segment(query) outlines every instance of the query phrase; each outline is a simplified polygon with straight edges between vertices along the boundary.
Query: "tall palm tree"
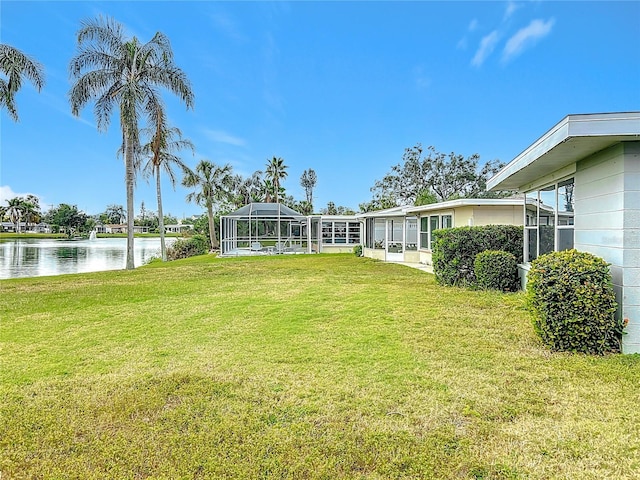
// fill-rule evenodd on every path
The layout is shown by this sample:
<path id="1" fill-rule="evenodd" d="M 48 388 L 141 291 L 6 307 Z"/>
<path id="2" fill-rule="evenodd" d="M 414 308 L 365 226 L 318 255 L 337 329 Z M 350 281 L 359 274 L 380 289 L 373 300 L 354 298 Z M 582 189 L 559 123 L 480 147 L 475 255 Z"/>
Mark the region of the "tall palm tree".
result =
<path id="1" fill-rule="evenodd" d="M 210 240 L 212 248 L 216 249 L 219 245 L 215 231 L 213 209 L 214 204 L 228 200 L 233 184 L 233 178 L 231 165 L 227 164 L 221 167 L 207 160 L 201 160 L 196 167 L 194 172 L 188 173 L 184 178 L 182 183 L 185 187 L 197 189 L 187 196 L 187 201 L 196 203 L 207 208 Z"/>
<path id="2" fill-rule="evenodd" d="M 23 215 L 24 199 L 21 197 L 15 197 L 15 198 L 7 200 L 8 207 L 6 213 L 10 220 L 15 226 L 15 231 L 20 234 L 20 223 Z"/>
<path id="3" fill-rule="evenodd" d="M 29 80 L 39 92 L 45 83 L 44 74 L 44 70 L 41 64 L 28 56 L 19 50 L 7 44 L 0 44 L 0 73 L 7 78 L 0 78 L 0 107 L 6 108 L 11 118 L 17 122 L 19 119 L 14 99 L 15 94 L 21 87 L 23 78 Z"/>
<path id="4" fill-rule="evenodd" d="M 114 107 L 119 109 L 125 165 L 125 179 L 127 202 L 127 252 L 126 269 L 134 269 L 133 242 L 134 202 L 133 197 L 140 147 L 138 123 L 141 117 L 149 120 L 162 104 L 157 87 L 164 87 L 176 95 L 190 109 L 193 105 L 193 93 L 185 73 L 175 65 L 169 39 L 158 31 L 149 42 L 142 44 L 136 37 L 130 38 L 125 37 L 122 25 L 112 19 L 100 16 L 96 19 L 83 22 L 77 35 L 78 53 L 71 59 L 70 70 L 72 77 L 76 80 L 69 93 L 72 113 L 77 116 L 86 104 L 95 100 L 94 110 L 99 131 L 107 131 Z"/>
<path id="5" fill-rule="evenodd" d="M 142 148 L 142 153 L 149 156 L 148 160 L 144 168 L 145 176 L 155 176 L 156 186 L 157 202 L 162 262 L 167 260 L 161 190 L 161 172 L 164 171 L 168 176 L 172 186 L 175 190 L 176 177 L 173 168 L 175 166 L 179 167 L 186 175 L 191 171 L 187 166 L 174 152 L 184 149 L 189 149 L 194 153 L 195 147 L 190 140 L 182 138 L 182 133 L 177 127 L 169 127 L 163 108 L 154 113 L 155 121 L 155 128 L 144 129 L 151 137 L 149 142 Z"/>
<path id="6" fill-rule="evenodd" d="M 29 194 L 22 202 L 22 213 L 24 218 L 25 224 L 25 231 L 28 231 L 30 223 L 36 223 L 40 221 L 41 217 L 41 213 L 40 209 L 39 200 L 36 196 Z"/>
<path id="7" fill-rule="evenodd" d="M 279 195 L 281 186 L 279 181 L 286 178 L 288 174 L 286 170 L 288 167 L 284 164 L 284 160 L 278 157 L 274 157 L 268 161 L 265 173 L 267 179 L 271 181 L 273 188 L 275 199 L 275 203 L 278 203 L 279 199 Z"/>

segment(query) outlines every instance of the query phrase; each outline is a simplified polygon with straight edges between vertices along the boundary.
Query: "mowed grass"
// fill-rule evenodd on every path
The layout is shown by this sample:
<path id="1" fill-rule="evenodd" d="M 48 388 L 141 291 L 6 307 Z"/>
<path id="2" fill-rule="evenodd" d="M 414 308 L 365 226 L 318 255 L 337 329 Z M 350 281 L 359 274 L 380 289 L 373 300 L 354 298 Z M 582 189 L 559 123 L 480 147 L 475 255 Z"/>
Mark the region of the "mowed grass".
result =
<path id="1" fill-rule="evenodd" d="M 204 256 L 165 264 L 155 263 L 138 270 L 0 281 L 0 478 L 164 479 L 189 478 L 373 479 L 402 478 L 569 479 L 638 478 L 640 470 L 640 356 L 591 357 L 549 353 L 534 336 L 521 294 L 479 292 L 436 286 L 433 276 L 410 268 L 346 255 L 318 255 L 225 259 Z"/>

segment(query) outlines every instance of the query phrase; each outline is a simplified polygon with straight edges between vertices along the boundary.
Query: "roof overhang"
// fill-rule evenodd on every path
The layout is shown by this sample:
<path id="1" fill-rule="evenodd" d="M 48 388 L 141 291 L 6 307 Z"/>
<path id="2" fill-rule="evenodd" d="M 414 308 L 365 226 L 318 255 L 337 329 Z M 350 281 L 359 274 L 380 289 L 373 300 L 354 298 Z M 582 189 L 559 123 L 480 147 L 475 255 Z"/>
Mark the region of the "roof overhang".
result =
<path id="1" fill-rule="evenodd" d="M 396 217 L 405 215 L 403 209 L 407 207 L 401 206 L 397 206 L 399 207 L 394 207 L 387 209 L 380 210 L 367 212 L 356 214 L 356 218 L 365 218 L 388 217 Z"/>
<path id="2" fill-rule="evenodd" d="M 466 198 L 457 199 L 448 201 L 430 204 L 418 206 L 405 207 L 404 212 L 409 214 L 414 213 L 426 212 L 438 210 L 450 209 L 473 206 L 487 206 L 491 207 L 500 206 L 523 206 L 523 197 L 512 197 L 510 198 L 486 198 L 482 199 Z"/>
<path id="3" fill-rule="evenodd" d="M 618 143 L 628 141 L 640 141 L 640 112 L 623 112 L 598 114 L 569 115 L 551 129 L 515 158 L 487 182 L 487 190 L 510 190 L 525 191 L 527 185 L 535 183 L 537 179 L 573 164 L 578 161 Z"/>
<path id="4" fill-rule="evenodd" d="M 239 218 L 292 218 L 296 220 L 301 220 L 306 219 L 306 217 L 290 208 L 280 203 L 250 203 L 233 212 L 222 216 L 224 217 Z"/>

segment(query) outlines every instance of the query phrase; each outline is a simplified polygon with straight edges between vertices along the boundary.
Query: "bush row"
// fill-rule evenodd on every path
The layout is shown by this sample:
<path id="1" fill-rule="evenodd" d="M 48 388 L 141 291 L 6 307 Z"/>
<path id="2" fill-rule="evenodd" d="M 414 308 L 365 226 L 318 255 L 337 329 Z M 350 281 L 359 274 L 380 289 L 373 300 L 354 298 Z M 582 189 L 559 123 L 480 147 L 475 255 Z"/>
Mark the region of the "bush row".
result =
<path id="1" fill-rule="evenodd" d="M 477 255 L 485 251 L 502 251 L 513 255 L 516 264 L 522 262 L 523 256 L 523 227 L 510 225 L 489 225 L 486 226 L 462 227 L 436 230 L 433 234 L 432 247 L 432 257 L 434 273 L 438 282 L 443 285 L 476 286 L 475 262 Z"/>

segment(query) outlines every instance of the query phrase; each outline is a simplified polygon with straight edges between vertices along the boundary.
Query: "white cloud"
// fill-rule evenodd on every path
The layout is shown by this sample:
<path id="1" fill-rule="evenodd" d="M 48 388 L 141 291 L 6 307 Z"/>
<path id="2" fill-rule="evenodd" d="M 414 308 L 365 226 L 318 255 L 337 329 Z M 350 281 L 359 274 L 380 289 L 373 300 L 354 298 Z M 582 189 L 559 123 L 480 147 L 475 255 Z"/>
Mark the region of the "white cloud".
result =
<path id="1" fill-rule="evenodd" d="M 520 5 L 512 1 L 508 1 L 507 4 L 504 15 L 503 20 L 504 21 L 508 20 L 515 12 L 516 10 L 520 8 Z"/>
<path id="2" fill-rule="evenodd" d="M 465 51 L 468 45 L 468 40 L 466 36 L 465 36 L 459 40 L 457 44 L 457 48 Z M 474 18 L 470 22 L 468 26 L 468 32 L 473 32 L 478 29 L 479 24 L 478 20 Z"/>
<path id="3" fill-rule="evenodd" d="M 499 34 L 497 30 L 495 30 L 481 39 L 480 45 L 476 53 L 471 62 L 473 66 L 479 67 L 483 64 L 486 59 L 494 50 L 499 39 Z"/>
<path id="4" fill-rule="evenodd" d="M 508 61 L 520 54 L 526 49 L 536 44 L 538 40 L 542 39 L 550 33 L 555 22 L 554 17 L 545 22 L 545 21 L 538 19 L 532 20 L 528 26 L 521 29 L 508 40 L 503 51 L 503 61 Z"/>
<path id="5" fill-rule="evenodd" d="M 221 130 L 204 129 L 205 135 L 211 140 L 215 142 L 228 144 L 236 146 L 245 146 L 246 142 L 243 138 L 237 137 L 226 132 Z"/>
<path id="6" fill-rule="evenodd" d="M 16 197 L 25 197 L 28 195 L 33 195 L 39 198 L 39 196 L 29 192 L 25 193 L 17 193 L 12 190 L 10 186 L 6 185 L 2 185 L 0 188 L 0 204 L 6 207 L 6 201 L 12 199 Z"/>

